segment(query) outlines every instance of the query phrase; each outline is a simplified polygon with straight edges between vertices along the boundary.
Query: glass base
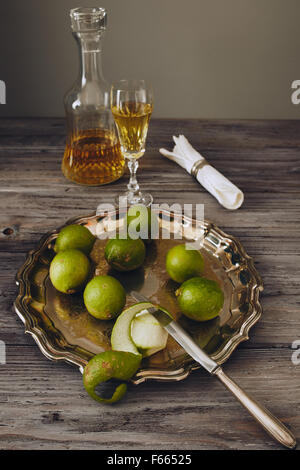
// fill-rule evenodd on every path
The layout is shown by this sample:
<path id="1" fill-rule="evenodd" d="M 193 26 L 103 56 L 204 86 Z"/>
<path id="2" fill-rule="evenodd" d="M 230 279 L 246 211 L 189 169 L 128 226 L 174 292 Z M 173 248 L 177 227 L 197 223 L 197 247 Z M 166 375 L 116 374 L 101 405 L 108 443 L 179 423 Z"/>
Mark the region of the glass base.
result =
<path id="1" fill-rule="evenodd" d="M 152 195 L 149 193 L 143 193 L 139 192 L 137 193 L 133 193 L 129 191 L 125 193 L 117 196 L 116 195 L 115 202 L 116 207 L 123 206 L 130 206 L 139 204 L 143 205 L 147 207 L 151 206 L 153 199 Z"/>

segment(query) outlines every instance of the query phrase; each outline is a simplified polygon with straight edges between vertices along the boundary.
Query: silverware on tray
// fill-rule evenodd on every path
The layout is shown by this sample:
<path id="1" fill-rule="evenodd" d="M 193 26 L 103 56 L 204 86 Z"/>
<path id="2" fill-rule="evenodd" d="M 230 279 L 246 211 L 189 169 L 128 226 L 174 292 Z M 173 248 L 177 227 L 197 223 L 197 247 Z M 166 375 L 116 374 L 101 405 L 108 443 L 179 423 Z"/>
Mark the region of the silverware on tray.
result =
<path id="1" fill-rule="evenodd" d="M 225 386 L 239 401 L 265 430 L 276 440 L 283 445 L 291 449 L 295 448 L 297 444 L 294 436 L 272 413 L 250 396 L 228 376 L 225 373 L 220 365 L 216 362 L 197 345 L 193 339 L 181 326 L 162 310 L 153 306 L 146 310 L 155 317 L 161 325 L 183 348 L 193 359 L 203 367 L 212 375 L 217 377 Z M 132 290 L 131 295 L 137 302 L 151 302 L 148 298 Z"/>

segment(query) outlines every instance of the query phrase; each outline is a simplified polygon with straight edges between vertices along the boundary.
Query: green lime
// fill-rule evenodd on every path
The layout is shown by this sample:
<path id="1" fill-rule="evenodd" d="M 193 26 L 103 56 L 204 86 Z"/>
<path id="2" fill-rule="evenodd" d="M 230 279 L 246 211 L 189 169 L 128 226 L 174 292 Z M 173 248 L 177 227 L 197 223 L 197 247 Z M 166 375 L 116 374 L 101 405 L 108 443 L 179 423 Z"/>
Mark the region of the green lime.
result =
<path id="1" fill-rule="evenodd" d="M 200 252 L 196 250 L 191 250 L 186 248 L 185 244 L 181 244 L 173 247 L 168 251 L 166 258 L 166 269 L 170 277 L 176 282 L 181 283 L 195 276 L 198 276 L 202 274 L 204 269 L 204 261 L 202 256 Z"/>
<path id="2" fill-rule="evenodd" d="M 54 249 L 57 253 L 69 249 L 77 249 L 85 253 L 85 254 L 89 254 L 92 248 L 95 241 L 95 237 L 85 226 L 79 225 L 69 225 L 65 227 L 60 231 L 55 244 Z"/>
<path id="3" fill-rule="evenodd" d="M 126 392 L 128 386 L 123 381 L 127 381 L 134 375 L 139 368 L 142 356 L 138 354 L 134 354 L 129 352 L 117 351 L 105 351 L 93 357 L 84 369 L 83 378 L 84 387 L 89 395 L 95 400 L 99 402 L 110 403 L 114 403 L 122 398 Z M 106 394 L 101 396 L 98 392 L 101 385 L 111 385 L 111 390 L 106 390 Z M 115 381 L 121 381 L 123 382 L 121 384 Z M 107 391 L 110 394 L 107 396 Z"/>
<path id="4" fill-rule="evenodd" d="M 198 321 L 206 321 L 215 318 L 219 314 L 224 302 L 224 295 L 217 282 L 201 277 L 194 277 L 184 282 L 176 292 L 177 299 L 180 307 L 183 314 L 192 319 Z"/>
<path id="5" fill-rule="evenodd" d="M 132 236 L 136 234 L 142 239 L 146 241 L 157 238 L 159 227 L 158 218 L 156 214 L 151 209 L 146 207 L 142 205 L 134 205 L 129 208 L 126 217 L 126 223 L 128 235 L 132 238 L 137 238 Z"/>
<path id="6" fill-rule="evenodd" d="M 75 249 L 59 252 L 53 259 L 50 266 L 49 274 L 52 283 L 57 290 L 64 293 L 70 294 L 83 289 L 90 272 L 90 263 L 86 255 L 80 251 Z"/>
<path id="7" fill-rule="evenodd" d="M 84 303 L 89 313 L 96 318 L 106 320 L 116 317 L 122 310 L 126 302 L 126 294 L 124 288 L 118 280 L 111 276 L 105 275 L 101 275 L 93 278 L 86 286 L 84 293 Z"/>
<path id="8" fill-rule="evenodd" d="M 125 239 L 110 239 L 107 243 L 105 249 L 105 257 L 110 266 L 119 271 L 131 271 L 141 266 L 144 262 L 146 253 L 145 246 L 142 240 L 140 239 L 133 240 L 129 238 Z"/>

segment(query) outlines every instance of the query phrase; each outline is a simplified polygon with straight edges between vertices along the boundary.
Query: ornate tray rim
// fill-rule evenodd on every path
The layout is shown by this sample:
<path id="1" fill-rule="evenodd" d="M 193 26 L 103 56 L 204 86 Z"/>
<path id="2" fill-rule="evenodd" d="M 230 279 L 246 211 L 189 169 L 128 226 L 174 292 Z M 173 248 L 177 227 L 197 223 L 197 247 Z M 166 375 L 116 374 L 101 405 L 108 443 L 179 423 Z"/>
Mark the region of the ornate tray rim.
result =
<path id="1" fill-rule="evenodd" d="M 86 350 L 87 355 L 87 359 L 81 358 L 74 351 L 75 346 L 68 344 L 68 348 L 60 348 L 50 342 L 45 332 L 38 324 L 36 320 L 26 307 L 25 300 L 28 289 L 28 282 L 26 278 L 26 274 L 45 246 L 45 243 L 54 238 L 64 226 L 74 223 L 79 223 L 95 217 L 100 217 L 107 214 L 96 214 L 95 212 L 86 216 L 73 217 L 61 226 L 43 235 L 39 241 L 37 248 L 29 251 L 25 261 L 16 274 L 16 283 L 19 289 L 17 297 L 14 303 L 14 308 L 16 313 L 23 323 L 25 327 L 25 334 L 30 334 L 33 338 L 44 355 L 49 359 L 53 361 L 63 361 L 79 367 L 81 374 L 88 360 L 88 353 Z M 255 282 L 252 287 L 251 304 L 253 309 L 252 313 L 241 326 L 238 332 L 232 336 L 223 349 L 216 355 L 211 356 L 220 364 L 224 363 L 230 356 L 240 343 L 249 339 L 249 332 L 262 315 L 262 307 L 259 300 L 259 295 L 263 288 L 263 283 L 261 278 L 254 265 L 253 258 L 248 255 L 239 240 L 233 236 L 229 235 L 216 226 L 212 221 L 204 220 L 204 228 L 211 233 L 216 235 L 223 240 L 234 245 L 237 251 L 243 258 L 246 263 L 247 268 Z M 139 370 L 135 376 L 130 380 L 133 384 L 139 384 L 148 380 L 171 381 L 179 381 L 185 379 L 192 371 L 200 368 L 201 366 L 193 361 L 174 371 L 149 369 Z M 168 211 L 160 210 L 161 213 L 170 214 Z M 194 219 L 188 219 L 193 223 L 198 222 Z"/>

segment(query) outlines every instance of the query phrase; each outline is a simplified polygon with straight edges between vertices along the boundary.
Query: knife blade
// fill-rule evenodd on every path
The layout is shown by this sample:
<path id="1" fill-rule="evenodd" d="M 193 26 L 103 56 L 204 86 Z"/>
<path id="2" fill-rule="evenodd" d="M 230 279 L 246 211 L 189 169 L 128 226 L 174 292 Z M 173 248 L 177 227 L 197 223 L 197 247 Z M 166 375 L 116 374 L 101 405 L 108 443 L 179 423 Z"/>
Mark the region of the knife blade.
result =
<path id="1" fill-rule="evenodd" d="M 235 397 L 271 437 L 287 448 L 294 449 L 297 444 L 295 437 L 287 427 L 267 409 L 248 394 L 227 375 L 225 373 L 220 365 L 215 361 L 198 346 L 190 335 L 169 315 L 160 308 L 152 304 L 152 307 L 147 308 L 148 312 L 155 317 L 160 324 L 183 348 L 189 355 L 212 375 L 218 378 L 219 380 Z M 137 302 L 146 302 L 153 303 L 148 298 L 138 292 L 132 291 L 131 295 Z"/>

